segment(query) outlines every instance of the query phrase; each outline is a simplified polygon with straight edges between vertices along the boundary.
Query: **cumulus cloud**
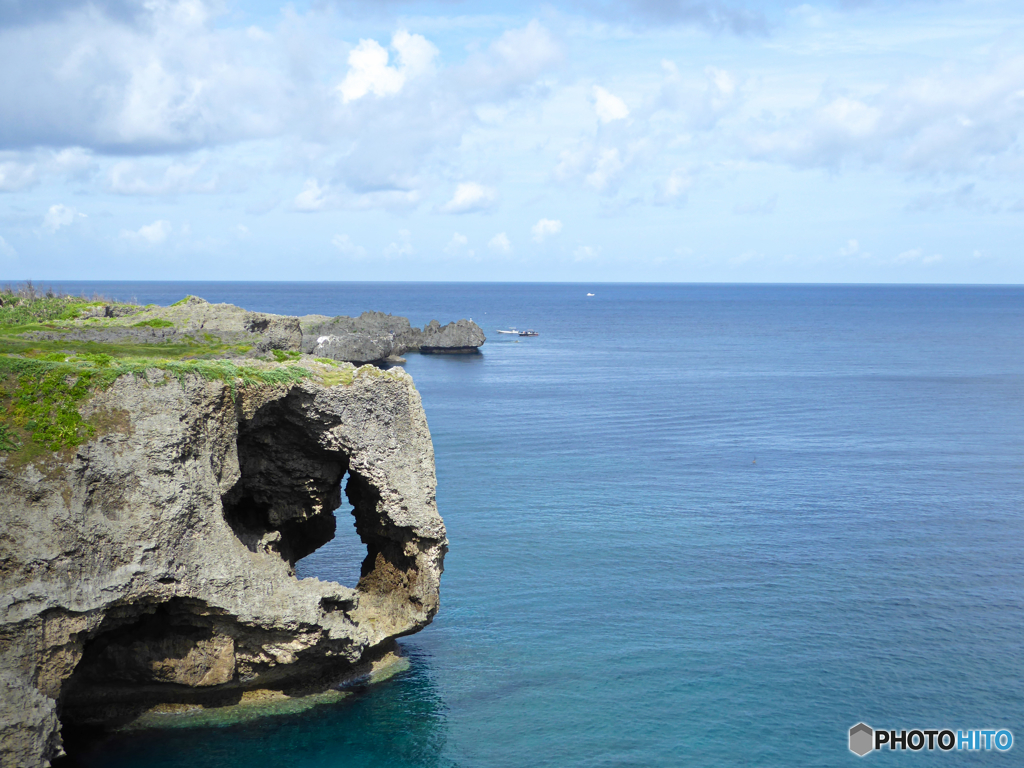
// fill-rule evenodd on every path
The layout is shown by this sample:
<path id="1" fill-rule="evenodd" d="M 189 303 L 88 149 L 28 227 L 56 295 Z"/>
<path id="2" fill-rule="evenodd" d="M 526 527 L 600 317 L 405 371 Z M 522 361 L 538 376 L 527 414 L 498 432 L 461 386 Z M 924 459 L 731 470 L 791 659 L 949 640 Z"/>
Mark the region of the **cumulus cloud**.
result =
<path id="1" fill-rule="evenodd" d="M 0 254 L 12 258 L 16 256 L 16 252 L 14 248 L 0 235 Z"/>
<path id="2" fill-rule="evenodd" d="M 727 70 L 712 66 L 705 66 L 698 77 L 684 78 L 675 62 L 663 59 L 661 66 L 663 78 L 656 96 L 650 108 L 652 112 L 663 111 L 675 114 L 680 122 L 680 127 L 692 131 L 708 131 L 716 128 L 719 122 L 741 105 L 740 85 L 735 75 Z"/>
<path id="3" fill-rule="evenodd" d="M 845 246 L 842 247 L 839 251 L 839 255 L 844 256 L 850 256 L 858 254 L 860 251 L 860 247 L 859 242 L 855 239 L 850 239 Z"/>
<path id="4" fill-rule="evenodd" d="M 596 258 L 599 250 L 591 246 L 581 245 L 574 250 L 574 260 L 578 262 L 592 261 Z"/>
<path id="5" fill-rule="evenodd" d="M 345 151 L 334 166 L 331 181 L 369 202 L 402 207 L 412 197 L 420 201 L 440 158 L 456 156 L 468 133 L 480 125 L 477 107 L 497 108 L 538 88 L 538 79 L 560 60 L 561 48 L 544 26 L 533 21 L 524 28 L 508 30 L 484 50 L 471 53 L 465 63 L 440 69 L 435 76 L 407 79 L 401 90 L 388 98 L 360 98 L 343 105 L 332 115 L 331 136 L 322 140 L 333 141 L 336 136 L 344 137 Z M 467 211 L 497 202 L 497 194 L 482 186 L 462 188 L 461 196 L 447 203 L 447 212 L 458 213 L 464 204 Z"/>
<path id="6" fill-rule="evenodd" d="M 987 70 L 959 73 L 952 67 L 929 75 L 897 80 L 871 93 L 834 92 L 824 89 L 814 105 L 768 115 L 763 125 L 754 127 L 746 138 L 754 156 L 781 160 L 799 166 L 837 168 L 846 163 L 882 164 L 901 172 L 938 173 L 999 172 L 1008 157 L 1017 155 L 1024 122 L 1024 101 L 1019 95 L 1024 89 L 1024 55 L 996 62 Z"/>
<path id="7" fill-rule="evenodd" d="M 86 218 L 86 214 L 78 212 L 74 207 L 70 207 L 62 204 L 57 204 L 50 207 L 48 211 L 44 216 L 43 227 L 53 233 L 62 227 L 70 226 L 75 222 L 81 219 Z"/>
<path id="8" fill-rule="evenodd" d="M 125 195 L 161 195 L 179 193 L 210 193 L 217 190 L 217 177 L 197 178 L 203 166 L 202 163 L 189 164 L 173 161 L 161 169 L 158 164 L 124 160 L 118 162 L 109 170 L 108 189 L 113 193 Z"/>
<path id="9" fill-rule="evenodd" d="M 6 76 L 0 81 L 0 102 L 20 119 L 0 121 L 0 146 L 23 148 L 36 146 L 73 147 L 119 152 L 173 151 L 272 134 L 280 130 L 285 105 L 292 106 L 294 90 L 288 87 L 289 76 L 266 57 L 249 56 L 245 46 L 257 45 L 243 36 L 214 24 L 209 5 L 199 0 L 162 0 L 155 2 L 119 4 L 131 10 L 132 23 L 124 23 L 123 14 L 97 13 L 97 7 L 112 8 L 116 3 L 32 3 L 36 6 L 62 6 L 51 18 L 23 14 L 24 24 L 0 26 L 0 63 Z"/>
<path id="10" fill-rule="evenodd" d="M 393 95 L 401 90 L 407 79 L 418 77 L 430 71 L 439 52 L 437 48 L 423 37 L 400 30 L 393 35 L 391 46 L 397 53 L 398 67 L 389 66 L 389 53 L 379 43 L 371 39 L 362 39 L 348 56 L 349 70 L 343 82 L 337 87 L 343 102 L 347 103 L 371 94 L 381 97 Z"/>
<path id="11" fill-rule="evenodd" d="M 172 229 L 170 222 L 163 220 L 157 220 L 150 224 L 141 226 L 138 230 L 122 230 L 121 234 L 121 238 L 137 244 L 149 245 L 151 246 L 163 243 L 171 233 Z"/>
<path id="12" fill-rule="evenodd" d="M 398 231 L 398 239 L 389 244 L 384 250 L 384 255 L 389 258 L 400 256 L 406 256 L 414 254 L 415 250 L 411 243 L 411 234 L 409 230 L 403 229 Z"/>
<path id="13" fill-rule="evenodd" d="M 927 255 L 921 248 L 916 248 L 899 253 L 893 261 L 897 264 L 916 264 L 928 265 L 937 263 L 943 261 L 943 255 L 937 254 Z"/>
<path id="14" fill-rule="evenodd" d="M 630 110 L 622 100 L 602 87 L 595 85 L 592 90 L 594 101 L 594 107 L 598 118 L 602 123 L 606 123 L 627 118 Z"/>
<path id="15" fill-rule="evenodd" d="M 491 207 L 497 202 L 497 190 L 474 182 L 465 182 L 458 184 L 452 198 L 439 209 L 445 213 L 460 214 L 483 210 Z"/>
<path id="16" fill-rule="evenodd" d="M 525 27 L 507 30 L 484 51 L 471 55 L 464 64 L 452 70 L 452 82 L 464 97 L 473 102 L 489 103 L 519 96 L 526 90 L 535 86 L 539 76 L 561 63 L 565 55 L 564 46 L 549 30 L 536 20 L 531 20 Z"/>
<path id="17" fill-rule="evenodd" d="M 449 242 L 444 249 L 446 253 L 453 254 L 460 252 L 468 245 L 468 239 L 465 235 L 455 232 Z"/>
<path id="18" fill-rule="evenodd" d="M 563 228 L 562 221 L 542 218 L 532 227 L 531 231 L 535 242 L 541 243 L 549 237 L 559 234 Z"/>
<path id="19" fill-rule="evenodd" d="M 690 169 L 681 167 L 672 170 L 668 177 L 661 179 L 657 184 L 654 202 L 658 204 L 669 204 L 682 205 L 687 201 L 687 194 L 693 184 L 693 174 Z"/>
<path id="20" fill-rule="evenodd" d="M 96 162 L 91 152 L 81 147 L 68 147 L 52 153 L 49 163 L 56 172 L 71 178 L 80 179 L 88 178 L 96 168 Z"/>
<path id="21" fill-rule="evenodd" d="M 365 248 L 354 243 L 347 234 L 339 234 L 332 237 L 331 244 L 339 250 L 344 255 L 357 258 L 363 258 L 366 254 Z"/>
<path id="22" fill-rule="evenodd" d="M 578 181 L 597 192 L 605 194 L 615 194 L 630 171 L 643 166 L 657 154 L 658 142 L 642 135 L 619 136 L 607 141 L 583 139 L 572 147 L 561 152 L 553 174 L 558 181 Z"/>
<path id="23" fill-rule="evenodd" d="M 656 90 L 640 99 L 636 109 L 630 109 L 617 97 L 599 86 L 591 87 L 592 103 L 599 120 L 597 134 L 587 132 L 560 150 L 553 176 L 558 181 L 579 183 L 605 196 L 615 196 L 633 177 L 643 174 L 660 175 L 666 156 L 678 156 L 674 150 L 693 141 L 695 133 L 706 134 L 720 128 L 719 122 L 736 109 L 740 90 L 737 80 L 730 72 L 712 67 L 705 67 L 685 79 L 674 62 L 662 61 L 661 80 Z M 644 199 L 659 205 L 679 205 L 686 202 L 686 194 L 692 183 L 692 174 L 684 167 L 654 181 L 654 195 L 633 193 L 634 200 Z"/>
<path id="24" fill-rule="evenodd" d="M 27 164 L 14 161 L 0 162 L 0 192 L 10 192 L 19 191 L 35 184 L 39 180 L 35 164 Z"/>
<path id="25" fill-rule="evenodd" d="M 481 124 L 477 108 L 503 109 L 516 100 L 548 92 L 544 76 L 561 62 L 565 46 L 538 20 L 502 32 L 488 44 L 473 49 L 463 62 L 442 67 L 437 47 L 424 37 L 399 28 L 388 42 L 363 38 L 347 51 L 340 71 L 333 59 L 339 33 L 319 11 L 284 13 L 278 27 L 235 27 L 224 3 L 193 0 L 62 2 L 60 12 L 41 14 L 29 8 L 55 3 L 19 4 L 18 23 L 0 26 L 0 104 L 18 120 L 0 120 L 0 148 L 35 154 L 52 147 L 53 159 L 24 161 L 2 156 L 1 190 L 22 189 L 52 171 L 84 181 L 100 166 L 107 191 L 130 196 L 217 192 L 237 177 L 265 175 L 270 168 L 313 178 L 326 195 L 303 189 L 295 206 L 302 211 L 333 207 L 400 209 L 418 205 L 442 175 L 438 166 L 459 150 L 467 133 Z M 450 211 L 485 207 L 497 199 L 484 192 L 473 204 L 463 196 L 450 202 Z M 203 160 L 172 158 L 208 150 L 222 162 L 214 173 Z M 21 0 L 4 0 L 1 11 Z"/>
<path id="26" fill-rule="evenodd" d="M 307 212 L 319 211 L 323 209 L 327 203 L 326 193 L 327 189 L 321 187 L 316 179 L 308 179 L 304 184 L 303 190 L 294 198 L 294 206 L 296 210 Z"/>
<path id="27" fill-rule="evenodd" d="M 512 252 L 512 245 L 509 238 L 505 232 L 501 232 L 492 237 L 488 243 L 488 248 L 496 252 L 508 254 Z"/>

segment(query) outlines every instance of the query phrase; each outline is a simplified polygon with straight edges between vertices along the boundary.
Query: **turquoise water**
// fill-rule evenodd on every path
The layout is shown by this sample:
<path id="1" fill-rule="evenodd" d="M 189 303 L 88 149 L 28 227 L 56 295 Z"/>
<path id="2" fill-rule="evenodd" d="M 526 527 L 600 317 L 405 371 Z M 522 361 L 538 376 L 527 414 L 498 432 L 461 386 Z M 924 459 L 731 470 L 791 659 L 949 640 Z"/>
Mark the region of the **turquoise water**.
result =
<path id="1" fill-rule="evenodd" d="M 340 703 L 311 712 L 223 728 L 155 731 L 107 739 L 76 758 L 82 766 L 464 766 L 827 766 L 860 760 L 847 751 L 847 729 L 860 720 L 885 728 L 1008 728 L 1024 739 L 1024 292 L 1022 288 L 652 285 L 351 284 L 89 284 L 109 294 L 165 303 L 188 293 L 270 312 L 350 314 L 373 308 L 409 316 L 416 323 L 472 316 L 490 336 L 480 357 L 409 356 L 407 367 L 423 397 L 436 451 L 439 507 L 452 541 L 442 585 L 442 608 L 432 626 L 402 641 L 411 669 Z M 301 574 L 353 582 L 362 554 L 341 509 L 338 539 L 299 564 Z M 867 760 L 900 764 L 1022 765 L 1023 744 L 1006 753 L 868 755 Z M 493 333 L 512 324 L 541 331 L 537 338 L 519 340 Z"/>

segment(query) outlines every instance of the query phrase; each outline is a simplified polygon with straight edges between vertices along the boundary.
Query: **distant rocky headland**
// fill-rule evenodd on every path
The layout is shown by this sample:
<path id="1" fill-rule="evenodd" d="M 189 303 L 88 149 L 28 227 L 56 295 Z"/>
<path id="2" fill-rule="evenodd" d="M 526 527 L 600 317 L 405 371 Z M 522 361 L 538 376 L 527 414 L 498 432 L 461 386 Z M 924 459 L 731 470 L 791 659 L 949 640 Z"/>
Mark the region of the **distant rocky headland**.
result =
<path id="1" fill-rule="evenodd" d="M 190 297 L 170 307 L 145 307 L 62 297 L 0 295 L 0 673 L 0 765 L 41 766 L 62 754 L 62 727 L 124 724 L 155 707 L 208 708 L 260 698 L 331 690 L 339 678 L 359 672 L 391 652 L 395 638 L 420 630 L 436 615 L 447 538 L 436 506 L 433 449 L 419 394 L 403 369 L 356 364 L 391 360 L 406 352 L 468 352 L 485 342 L 479 327 L 468 321 L 414 328 L 403 318 L 368 312 L 358 318 L 266 315 Z M 355 587 L 294 577 L 294 563 L 333 538 L 342 491 L 354 507 L 355 527 L 368 551 Z"/>
<path id="2" fill-rule="evenodd" d="M 226 358 L 257 357 L 270 354 L 297 353 L 357 364 L 388 362 L 410 351 L 426 353 L 476 353 L 486 340 L 483 330 L 470 320 L 459 320 L 443 326 L 435 319 L 421 329 L 412 326 L 407 318 L 378 312 L 365 312 L 358 317 L 313 315 L 295 317 L 253 312 L 228 304 L 211 304 L 200 298 L 189 296 L 168 307 L 95 302 L 82 306 L 76 316 L 52 319 L 36 327 L 26 326 L 19 328 L 18 337 L 27 342 L 88 342 L 111 345 L 163 345 L 173 347 L 194 346 L 196 355 L 211 354 Z"/>

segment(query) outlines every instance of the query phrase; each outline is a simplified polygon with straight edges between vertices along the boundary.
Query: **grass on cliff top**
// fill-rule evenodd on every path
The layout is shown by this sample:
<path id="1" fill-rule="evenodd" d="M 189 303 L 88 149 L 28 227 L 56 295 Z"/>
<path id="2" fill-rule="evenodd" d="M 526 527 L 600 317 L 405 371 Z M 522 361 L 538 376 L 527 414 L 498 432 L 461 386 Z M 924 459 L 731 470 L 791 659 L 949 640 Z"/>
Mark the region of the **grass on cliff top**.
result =
<path id="1" fill-rule="evenodd" d="M 79 410 L 80 404 L 94 393 L 109 387 L 121 376 L 128 375 L 145 378 L 147 370 L 156 368 L 164 371 L 183 384 L 188 376 L 197 376 L 209 381 L 217 380 L 229 383 L 233 397 L 237 387 L 258 384 L 283 385 L 296 383 L 316 375 L 308 369 L 300 366 L 265 368 L 248 365 L 239 365 L 229 360 L 202 360 L 180 361 L 148 358 L 118 359 L 105 353 L 85 354 L 68 357 L 60 352 L 35 358 L 0 355 L 0 451 L 15 452 L 23 459 L 30 460 L 45 450 L 50 452 L 81 444 L 96 435 L 96 425 L 83 418 Z"/>
<path id="2" fill-rule="evenodd" d="M 259 363 L 239 364 L 224 355 L 249 353 L 249 345 L 225 345 L 217 338 L 204 333 L 203 338 L 185 337 L 185 343 L 121 344 L 70 339 L 26 339 L 18 334 L 36 330 L 60 333 L 78 327 L 71 322 L 87 308 L 112 303 L 106 300 L 60 295 L 49 290 L 41 294 L 30 282 L 18 289 L 0 289 L 0 451 L 11 455 L 15 463 L 24 463 L 41 455 L 82 444 L 95 435 L 97 426 L 82 416 L 78 407 L 94 393 L 110 387 L 120 376 L 129 375 L 145 379 L 147 370 L 160 369 L 183 384 L 191 376 L 228 383 L 233 398 L 238 388 L 256 384 L 285 385 L 312 378 L 325 386 L 351 385 L 357 372 L 353 366 L 328 359 L 318 359 L 329 371 L 303 365 L 300 351 L 271 350 L 275 361 L 281 365 L 270 367 Z M 168 321 L 157 318 L 134 324 L 158 328 L 173 325 Z M 375 368 L 363 375 L 378 375 Z"/>
<path id="3" fill-rule="evenodd" d="M 0 328 L 6 329 L 26 325 L 51 323 L 71 320 L 78 316 L 85 308 L 110 303 L 97 296 L 90 298 L 82 296 L 77 297 L 55 292 L 50 288 L 39 290 L 29 281 L 23 285 L 16 288 L 9 285 L 0 290 Z"/>

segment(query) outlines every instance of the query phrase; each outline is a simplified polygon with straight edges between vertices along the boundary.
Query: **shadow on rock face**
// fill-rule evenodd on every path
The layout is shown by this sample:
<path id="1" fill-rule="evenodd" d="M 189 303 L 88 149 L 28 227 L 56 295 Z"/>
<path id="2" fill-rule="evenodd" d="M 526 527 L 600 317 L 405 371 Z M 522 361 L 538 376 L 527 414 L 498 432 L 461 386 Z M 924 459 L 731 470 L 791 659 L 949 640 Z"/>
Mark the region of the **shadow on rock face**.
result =
<path id="1" fill-rule="evenodd" d="M 240 424 L 237 444 L 240 479 L 223 498 L 224 515 L 231 528 L 251 552 L 276 552 L 291 565 L 334 538 L 336 528 L 334 512 L 341 504 L 340 483 L 349 467 L 349 458 L 345 451 L 325 449 L 313 438 L 324 426 L 310 423 L 303 393 L 295 391 L 286 397 L 264 405 L 249 419 Z"/>

